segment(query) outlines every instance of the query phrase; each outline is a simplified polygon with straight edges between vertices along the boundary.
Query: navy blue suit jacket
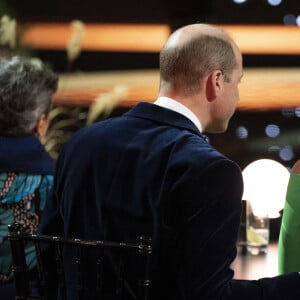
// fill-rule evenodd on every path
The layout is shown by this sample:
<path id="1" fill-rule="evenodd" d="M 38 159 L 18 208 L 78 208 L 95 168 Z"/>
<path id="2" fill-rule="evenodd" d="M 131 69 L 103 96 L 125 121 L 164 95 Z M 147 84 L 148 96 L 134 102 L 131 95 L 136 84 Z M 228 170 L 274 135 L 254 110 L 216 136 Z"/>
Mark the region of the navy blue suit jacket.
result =
<path id="1" fill-rule="evenodd" d="M 40 231 L 46 234 L 63 234 L 70 237 L 79 237 L 93 239 L 124 240 L 134 242 L 140 234 L 148 234 L 152 236 L 154 245 L 152 277 L 153 281 L 153 299 L 191 300 L 240 299 L 300 299 L 300 275 L 296 273 L 253 281 L 245 281 L 233 280 L 233 273 L 230 266 L 236 255 L 236 245 L 240 219 L 243 188 L 241 171 L 237 164 L 225 157 L 209 144 L 190 120 L 178 113 L 149 103 L 140 103 L 122 116 L 110 119 L 85 127 L 73 136 L 61 153 L 58 160 L 53 193 L 48 202 L 43 215 Z"/>

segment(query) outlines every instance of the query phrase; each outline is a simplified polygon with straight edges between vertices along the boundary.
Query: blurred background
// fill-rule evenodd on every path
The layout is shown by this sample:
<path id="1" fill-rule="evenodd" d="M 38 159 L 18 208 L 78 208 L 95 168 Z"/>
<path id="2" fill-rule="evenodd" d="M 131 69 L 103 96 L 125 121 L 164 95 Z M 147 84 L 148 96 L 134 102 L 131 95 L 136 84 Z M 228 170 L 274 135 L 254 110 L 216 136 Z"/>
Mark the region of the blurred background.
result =
<path id="1" fill-rule="evenodd" d="M 138 25 L 145 24 L 166 26 L 168 33 L 181 26 L 189 23 L 202 22 L 246 28 L 254 27 L 256 31 L 252 32 L 254 51 L 243 51 L 245 74 L 241 84 L 241 103 L 231 121 L 227 132 L 219 135 L 209 135 L 210 142 L 219 150 L 239 164 L 242 169 L 255 160 L 265 158 L 272 159 L 282 164 L 289 170 L 300 156 L 300 51 L 289 51 L 290 45 L 300 41 L 300 2 L 295 0 L 184 0 L 155 0 L 149 1 L 131 0 L 123 1 L 119 0 L 107 1 L 91 0 L 47 1 L 29 0 L 25 1 L 13 0 L 0 0 L 0 14 L 16 20 L 18 29 L 17 37 L 22 41 L 22 36 L 32 24 L 54 24 L 70 24 L 75 20 L 80 21 L 77 37 L 80 41 L 80 28 L 84 29 L 86 24 L 125 24 Z M 53 69 L 61 74 L 60 91 L 55 101 L 57 110 L 53 112 L 53 120 L 46 146 L 55 158 L 62 144 L 79 128 L 85 125 L 95 98 L 107 104 L 97 108 L 93 121 L 121 114 L 130 108 L 134 102 L 141 100 L 154 101 L 158 86 L 156 81 L 159 55 L 159 48 L 152 50 L 127 49 L 123 50 L 92 47 L 86 50 L 82 49 L 71 60 L 67 55 L 67 40 L 65 49 L 54 44 L 60 39 L 61 27 L 57 27 L 51 31 L 55 38 L 45 35 L 44 39 L 50 43 L 46 46 L 39 46 L 36 38 L 28 37 L 29 43 L 19 42 L 13 51 L 25 52 L 46 61 Z M 101 93 L 101 84 L 105 85 L 110 75 L 115 76 L 120 70 L 127 79 L 132 75 L 135 83 L 135 95 L 130 98 L 135 101 L 126 101 L 126 84 L 121 94 L 114 91 L 118 81 L 113 79 L 109 89 L 104 89 Z M 283 47 L 284 51 L 255 51 L 256 45 L 255 34 L 270 25 L 273 34 L 264 36 L 266 44 L 276 42 Z M 296 33 L 289 40 L 283 39 L 285 33 L 280 33 L 281 29 Z M 145 95 L 146 88 L 143 79 L 152 83 L 150 96 Z M 280 220 L 273 223 L 272 235 L 277 237 Z M 277 97 L 276 105 L 265 104 L 268 98 Z M 122 41 L 122 33 L 115 29 L 116 39 Z M 75 90 L 84 80 L 91 84 Z M 251 86 L 247 88 L 247 73 L 251 75 Z M 88 74 L 93 74 L 97 80 L 93 83 Z M 248 100 L 249 105 L 242 105 L 245 96 Z M 259 85 L 260 93 L 251 90 Z M 147 71 L 155 72 L 148 79 Z M 275 79 L 269 83 L 268 79 L 276 75 Z M 4 50 L 8 48 L 4 41 L 2 45 Z M 133 73 L 139 70 L 143 73 Z"/>

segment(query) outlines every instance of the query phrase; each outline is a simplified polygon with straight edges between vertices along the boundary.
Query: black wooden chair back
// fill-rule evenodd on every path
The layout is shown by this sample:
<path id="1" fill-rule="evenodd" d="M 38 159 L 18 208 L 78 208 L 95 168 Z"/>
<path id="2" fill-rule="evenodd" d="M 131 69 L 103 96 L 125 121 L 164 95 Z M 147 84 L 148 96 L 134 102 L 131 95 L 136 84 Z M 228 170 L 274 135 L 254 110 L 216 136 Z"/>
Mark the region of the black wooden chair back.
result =
<path id="1" fill-rule="evenodd" d="M 88 300 L 92 299 L 127 299 L 148 300 L 150 296 L 150 260 L 152 251 L 151 238 L 143 236 L 140 237 L 139 243 L 135 244 L 124 242 L 100 241 L 79 239 L 45 235 L 34 235 L 23 233 L 19 224 L 9 225 L 9 238 L 11 246 L 13 263 L 12 267 L 15 279 L 16 293 L 16 300 L 43 299 L 55 299 L 58 294 L 58 299 L 83 299 Z M 35 247 L 37 265 L 38 291 L 38 295 L 33 295 L 29 277 L 29 272 L 24 251 L 26 243 L 33 243 Z M 73 260 L 71 269 L 72 275 L 72 280 L 76 282 L 76 287 L 69 287 L 66 272 L 70 272 L 70 264 Z M 93 296 L 85 296 L 87 282 L 89 291 L 92 289 Z M 67 256 L 62 254 L 67 248 L 69 251 Z M 69 296 L 70 288 L 72 292 L 72 297 Z M 133 276 L 131 271 L 136 269 Z M 125 277 L 130 273 L 130 278 Z M 73 296 L 76 291 L 76 297 Z"/>

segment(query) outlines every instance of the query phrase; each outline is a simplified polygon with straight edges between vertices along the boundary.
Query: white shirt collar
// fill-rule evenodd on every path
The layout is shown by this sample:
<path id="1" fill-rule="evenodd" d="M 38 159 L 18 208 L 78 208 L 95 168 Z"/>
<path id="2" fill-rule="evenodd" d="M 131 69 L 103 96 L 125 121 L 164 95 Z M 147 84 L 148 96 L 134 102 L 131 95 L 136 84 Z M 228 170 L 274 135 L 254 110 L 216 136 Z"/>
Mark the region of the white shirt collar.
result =
<path id="1" fill-rule="evenodd" d="M 202 131 L 202 126 L 199 120 L 193 112 L 185 106 L 179 102 L 173 99 L 166 97 L 160 97 L 153 103 L 160 106 L 174 111 L 183 115 L 192 121 L 199 130 L 201 134 Z"/>

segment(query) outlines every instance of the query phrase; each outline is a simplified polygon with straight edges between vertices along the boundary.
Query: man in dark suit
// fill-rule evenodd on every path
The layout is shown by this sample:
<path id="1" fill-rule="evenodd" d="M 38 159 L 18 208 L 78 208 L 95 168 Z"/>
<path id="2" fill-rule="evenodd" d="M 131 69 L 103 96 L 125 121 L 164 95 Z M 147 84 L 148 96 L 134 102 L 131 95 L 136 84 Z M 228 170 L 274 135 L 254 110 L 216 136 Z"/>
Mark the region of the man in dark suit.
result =
<path id="1" fill-rule="evenodd" d="M 230 267 L 236 256 L 236 245 L 240 219 L 243 188 L 242 176 L 238 165 L 221 154 L 208 143 L 202 132 L 213 133 L 224 132 L 239 100 L 238 84 L 243 74 L 241 52 L 227 33 L 217 27 L 203 24 L 192 24 L 179 29 L 170 36 L 160 54 L 160 85 L 159 96 L 155 103 L 140 103 L 122 116 L 104 121 L 84 128 L 75 135 L 62 151 L 57 163 L 54 192 L 45 210 L 41 226 L 41 233 L 59 234 L 88 238 L 135 242 L 139 234 L 150 234 L 153 239 L 152 299 L 191 300 L 300 299 L 300 275 L 296 273 L 253 281 L 243 281 L 233 280 L 233 272 Z"/>

